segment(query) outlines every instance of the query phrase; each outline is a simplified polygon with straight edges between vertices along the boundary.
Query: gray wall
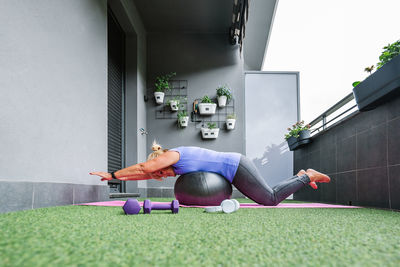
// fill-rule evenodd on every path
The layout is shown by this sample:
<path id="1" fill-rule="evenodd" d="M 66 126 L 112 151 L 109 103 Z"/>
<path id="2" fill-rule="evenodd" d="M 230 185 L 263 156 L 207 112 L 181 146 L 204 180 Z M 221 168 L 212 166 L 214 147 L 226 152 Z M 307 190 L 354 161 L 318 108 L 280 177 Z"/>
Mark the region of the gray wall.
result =
<path id="1" fill-rule="evenodd" d="M 104 199 L 107 195 L 107 186 L 97 178 L 87 175 L 91 170 L 107 170 L 107 8 L 106 1 L 93 0 L 55 1 L 27 1 L 0 1 L 0 8 L 0 126 L 1 131 L 0 148 L 0 212 L 51 205 L 57 205 Z"/>
<path id="2" fill-rule="evenodd" d="M 148 72 L 148 89 L 147 94 L 150 100 L 146 103 L 147 111 L 147 122 L 148 140 L 146 154 L 150 153 L 151 142 L 155 139 L 166 148 L 190 145 L 213 149 L 219 151 L 232 151 L 245 153 L 244 134 L 244 85 L 243 62 L 239 54 L 238 47 L 230 45 L 226 34 L 207 34 L 149 33 L 147 38 Z M 154 100 L 152 87 L 156 76 L 172 72 L 178 73 L 176 79 L 188 80 L 188 94 L 189 112 L 192 111 L 192 104 L 194 99 L 203 97 L 206 93 L 211 97 L 216 96 L 217 85 L 228 84 L 234 92 L 235 104 L 235 110 L 238 118 L 235 130 L 229 132 L 221 129 L 219 139 L 206 141 L 201 139 L 200 131 L 193 122 L 189 122 L 189 126 L 185 129 L 177 128 L 177 119 L 155 119 L 155 113 L 156 105 Z M 141 189 L 142 195 L 157 196 L 172 196 L 175 178 L 169 178 L 163 182 L 153 181 L 146 181 L 148 189 Z"/>
<path id="3" fill-rule="evenodd" d="M 299 169 L 313 168 L 329 174 L 332 180 L 330 184 L 319 184 L 320 190 L 313 190 L 308 186 L 294 194 L 294 198 L 298 200 L 304 200 L 348 204 L 377 207 L 396 209 L 400 209 L 400 96 L 372 111 L 353 114 L 348 118 L 313 138 L 313 143 L 295 151 L 294 158 L 295 174 Z"/>

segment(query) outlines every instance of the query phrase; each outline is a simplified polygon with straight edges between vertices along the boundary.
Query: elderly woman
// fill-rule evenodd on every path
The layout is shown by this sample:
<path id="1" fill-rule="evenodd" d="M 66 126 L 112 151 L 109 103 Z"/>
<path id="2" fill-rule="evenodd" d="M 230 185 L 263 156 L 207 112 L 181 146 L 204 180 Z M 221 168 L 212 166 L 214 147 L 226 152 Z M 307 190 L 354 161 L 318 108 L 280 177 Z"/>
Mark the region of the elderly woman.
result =
<path id="1" fill-rule="evenodd" d="M 275 206 L 290 195 L 304 186 L 308 184 L 317 190 L 316 182 L 326 183 L 330 182 L 330 178 L 326 175 L 311 169 L 306 171 L 302 170 L 295 176 L 281 182 L 272 188 L 268 185 L 260 174 L 252 161 L 239 153 L 229 152 L 219 152 L 198 147 L 177 147 L 161 153 L 153 153 L 156 157 L 143 163 L 136 164 L 126 168 L 111 173 L 103 172 L 93 172 L 89 174 L 100 176 L 102 181 L 114 179 L 125 180 L 138 180 L 155 179 L 162 180 L 161 178 L 171 177 L 197 171 L 210 172 L 214 172 L 221 175 L 236 187 L 239 191 L 252 200 L 260 204 L 270 206 Z"/>

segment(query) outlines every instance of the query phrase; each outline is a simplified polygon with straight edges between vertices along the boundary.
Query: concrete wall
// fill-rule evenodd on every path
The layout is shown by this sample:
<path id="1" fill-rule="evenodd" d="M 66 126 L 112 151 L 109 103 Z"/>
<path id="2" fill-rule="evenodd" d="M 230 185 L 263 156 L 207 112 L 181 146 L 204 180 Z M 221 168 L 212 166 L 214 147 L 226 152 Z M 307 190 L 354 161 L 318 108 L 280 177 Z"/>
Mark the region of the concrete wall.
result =
<path id="1" fill-rule="evenodd" d="M 313 168 L 329 174 L 332 180 L 330 184 L 319 184 L 320 190 L 314 190 L 307 186 L 293 195 L 296 200 L 320 201 L 324 202 L 337 203 L 396 209 L 400 209 L 400 100 L 399 96 L 371 111 L 353 114 L 348 118 L 313 138 L 314 142 L 294 152 L 294 173 L 301 169 Z"/>
<path id="2" fill-rule="evenodd" d="M 149 33 L 147 40 L 147 51 L 148 59 L 147 66 L 148 88 L 147 95 L 150 100 L 146 103 L 147 113 L 147 123 L 148 139 L 146 153 L 149 154 L 152 141 L 156 139 L 166 148 L 190 145 L 213 149 L 219 151 L 232 151 L 245 153 L 244 132 L 244 85 L 243 62 L 239 54 L 238 47 L 230 45 L 226 34 L 207 34 Z M 177 72 L 176 79 L 188 80 L 188 111 L 191 112 L 193 100 L 202 97 L 207 94 L 211 97 L 216 96 L 217 85 L 228 84 L 234 93 L 235 103 L 235 111 L 238 118 L 236 128 L 232 131 L 220 130 L 220 136 L 215 140 L 201 140 L 200 128 L 196 128 L 194 122 L 189 122 L 189 126 L 185 129 L 177 129 L 177 119 L 155 119 L 156 104 L 153 95 L 153 86 L 155 77 L 164 73 Z M 161 183 L 155 180 L 144 182 L 141 195 L 158 196 L 173 196 L 174 178 L 169 178 Z"/>
<path id="3" fill-rule="evenodd" d="M 91 170 L 107 170 L 107 4 L 105 0 L 41 1 L 0 1 L 0 110 L 1 137 L 0 142 L 0 212 L 37 207 L 100 200 L 107 197 L 108 188 L 105 182 L 100 182 L 98 178 L 87 175 Z"/>

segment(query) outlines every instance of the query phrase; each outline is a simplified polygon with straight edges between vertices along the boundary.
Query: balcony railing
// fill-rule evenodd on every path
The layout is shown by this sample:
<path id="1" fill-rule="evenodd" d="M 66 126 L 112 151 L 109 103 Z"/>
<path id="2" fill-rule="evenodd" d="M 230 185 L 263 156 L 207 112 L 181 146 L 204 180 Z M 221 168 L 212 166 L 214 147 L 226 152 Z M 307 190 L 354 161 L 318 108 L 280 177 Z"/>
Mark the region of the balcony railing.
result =
<path id="1" fill-rule="evenodd" d="M 324 129 L 348 115 L 352 112 L 358 111 L 357 106 L 355 103 L 353 93 L 350 93 L 334 105 L 324 112 L 311 122 L 309 123 L 311 127 L 311 133 L 314 134 L 324 130 Z M 316 129 L 312 127 L 317 126 Z"/>

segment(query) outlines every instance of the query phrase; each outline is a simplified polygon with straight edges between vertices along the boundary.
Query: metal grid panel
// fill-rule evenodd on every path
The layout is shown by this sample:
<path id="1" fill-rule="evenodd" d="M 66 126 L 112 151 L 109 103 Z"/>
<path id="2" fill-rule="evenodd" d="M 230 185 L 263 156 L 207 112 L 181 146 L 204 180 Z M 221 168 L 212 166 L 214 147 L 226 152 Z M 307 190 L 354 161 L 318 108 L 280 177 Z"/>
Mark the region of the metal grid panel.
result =
<path id="1" fill-rule="evenodd" d="M 184 110 L 188 111 L 187 100 L 188 81 L 186 80 L 170 80 L 170 86 L 171 90 L 165 93 L 164 99 L 164 103 L 160 105 L 157 106 L 155 112 L 155 118 L 158 119 L 177 119 L 177 112 L 179 111 L 172 111 L 169 105 L 168 106 L 168 101 L 177 97 L 181 99 L 181 103 L 179 105 L 179 110 Z M 182 101 L 182 99 L 186 99 L 186 101 Z"/>

